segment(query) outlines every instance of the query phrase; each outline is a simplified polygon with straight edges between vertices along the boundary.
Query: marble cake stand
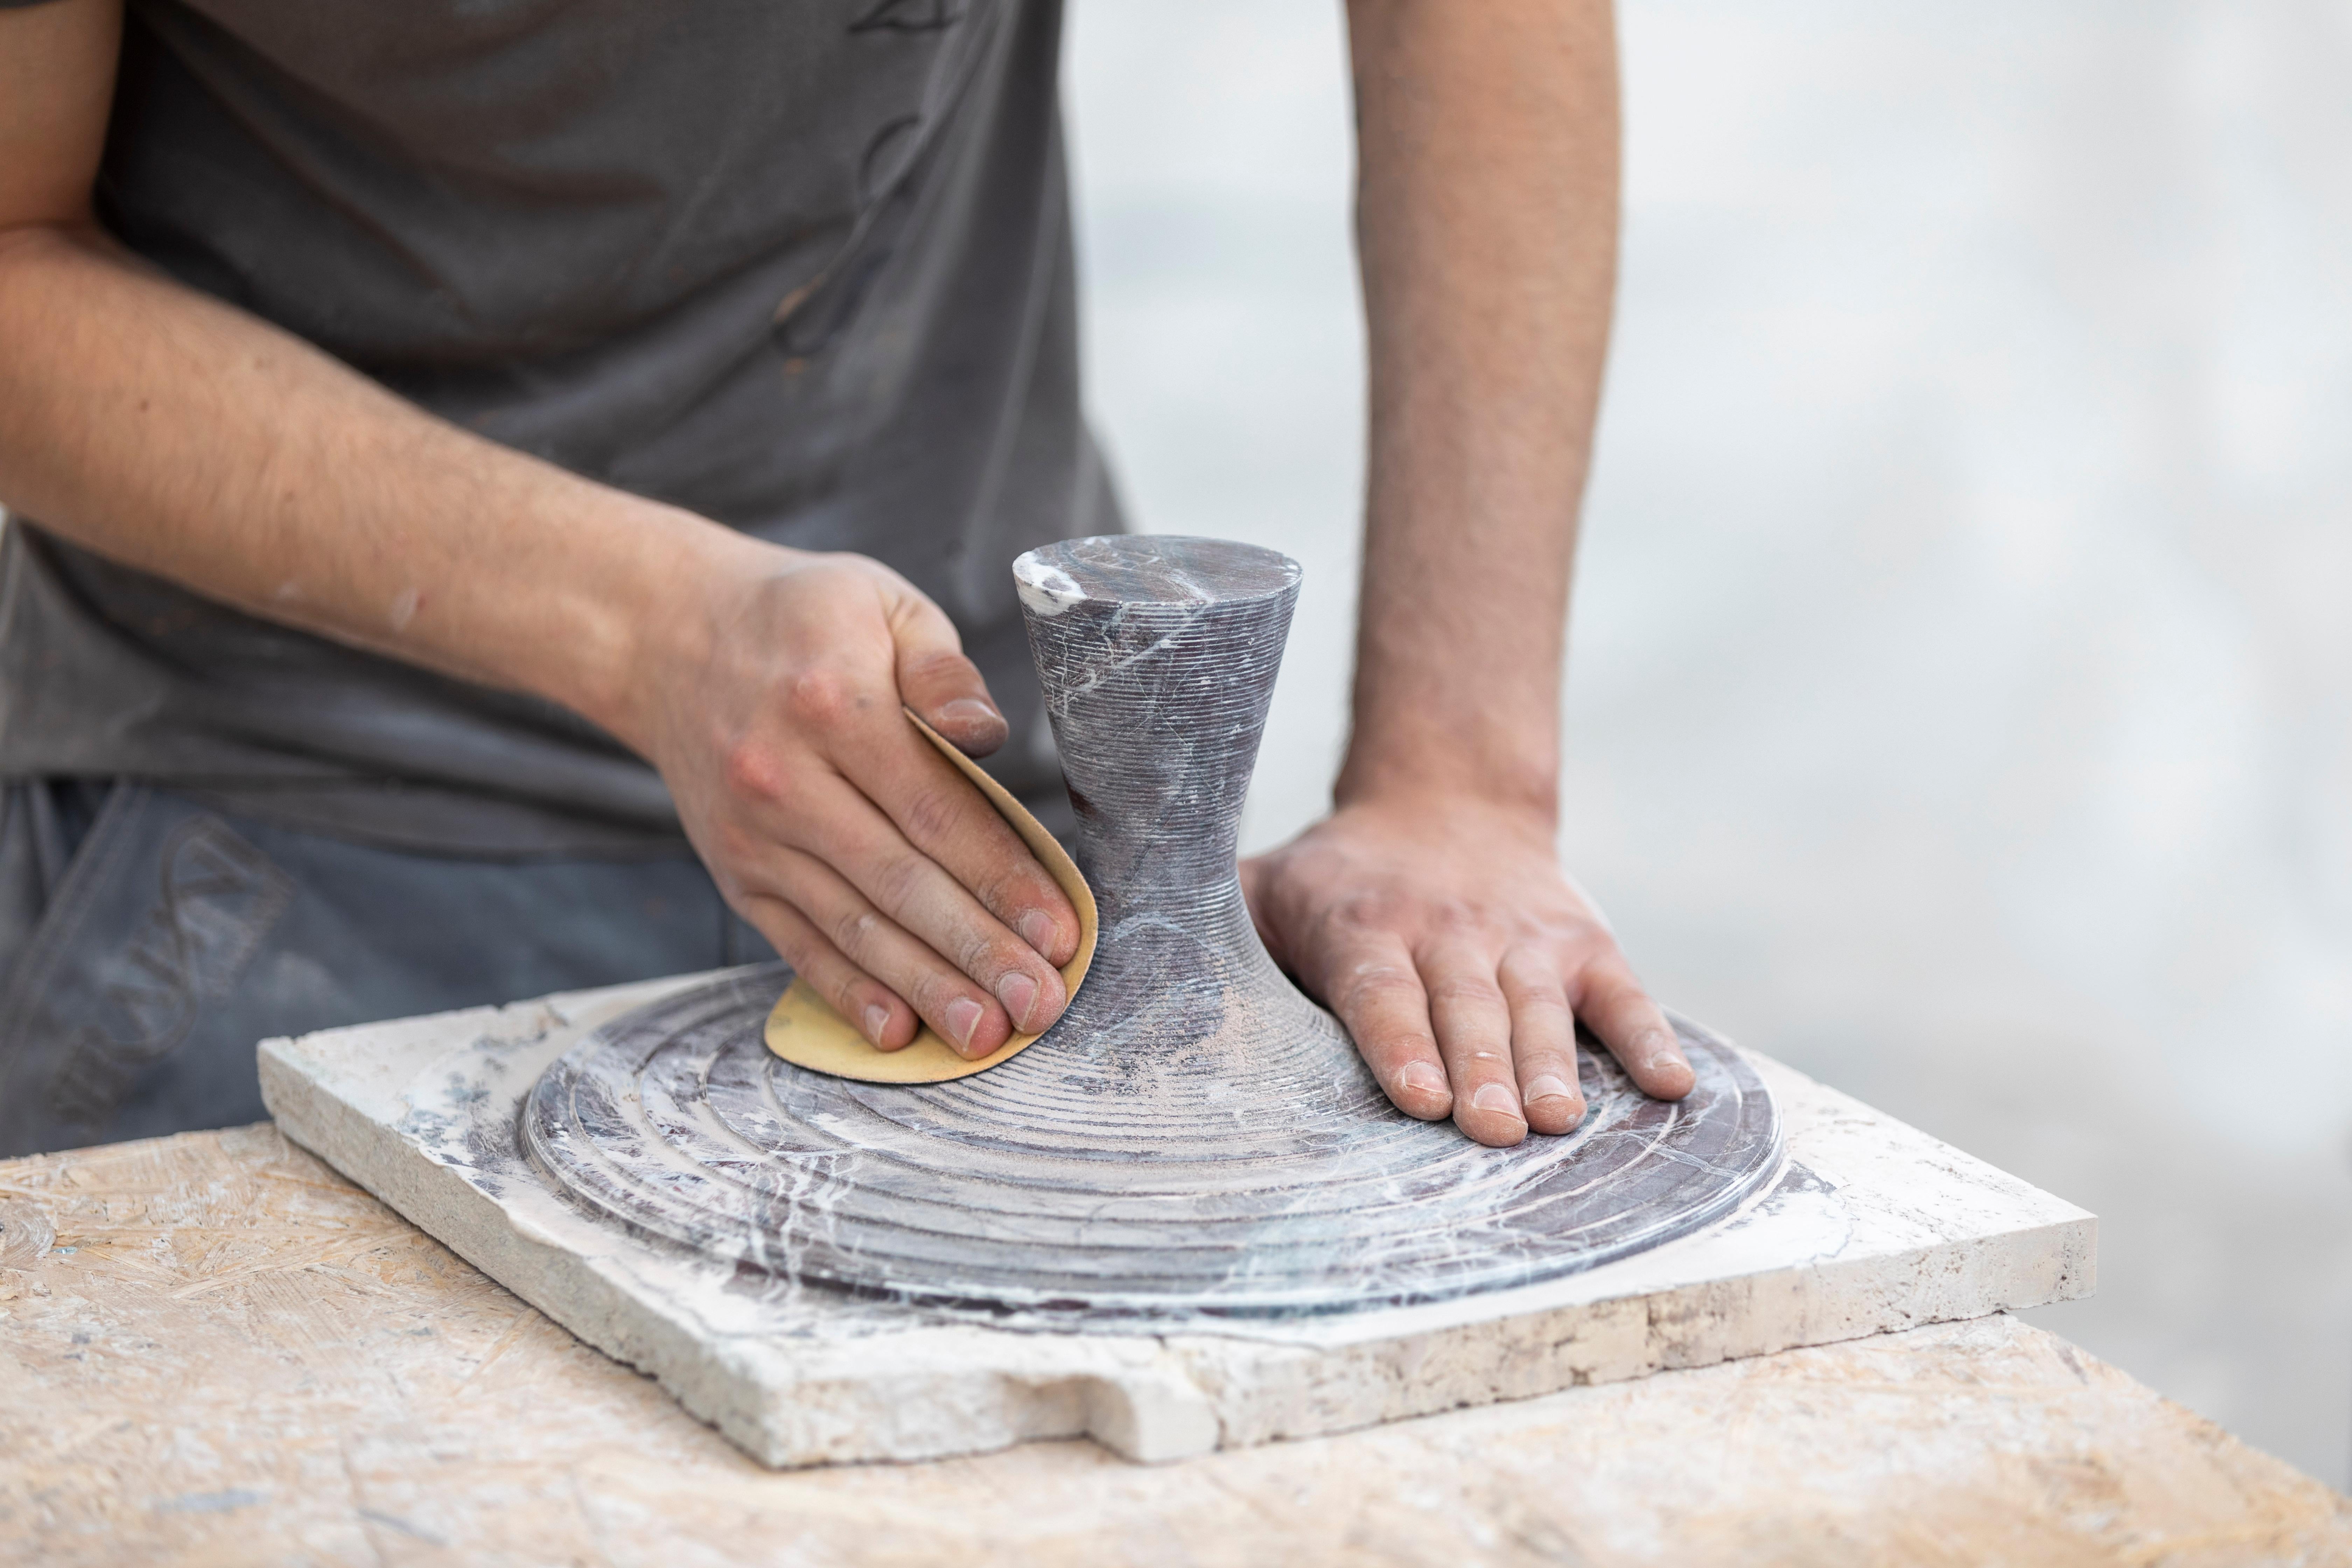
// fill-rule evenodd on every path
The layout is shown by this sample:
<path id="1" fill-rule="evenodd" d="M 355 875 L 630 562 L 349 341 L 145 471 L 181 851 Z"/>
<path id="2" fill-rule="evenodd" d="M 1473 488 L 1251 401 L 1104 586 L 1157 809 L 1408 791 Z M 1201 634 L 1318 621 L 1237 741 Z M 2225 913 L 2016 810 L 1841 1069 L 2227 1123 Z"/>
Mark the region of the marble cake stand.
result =
<path id="1" fill-rule="evenodd" d="M 1781 1141 L 1770 1094 L 1749 1064 L 1693 1026 L 1682 1031 L 1697 1085 L 1681 1102 L 1650 1100 L 1601 1052 L 1580 1064 L 1590 1113 L 1574 1133 L 1490 1149 L 1394 1109 L 1337 1022 L 1281 974 L 1257 936 L 1236 875 L 1238 825 L 1299 584 L 1297 563 L 1268 549 L 1213 540 L 1116 537 L 1069 541 L 1024 554 L 1013 569 L 1078 824 L 1077 857 L 1101 912 L 1096 959 L 1065 1016 L 1042 1039 L 985 1073 L 948 1083 L 877 1085 L 829 1077 L 780 1060 L 762 1047 L 761 1022 L 791 976 L 784 968 L 696 985 L 611 1026 L 554 1063 L 524 1104 L 521 1135 L 536 1166 L 585 1209 L 756 1271 L 939 1308 L 1042 1314 L 1073 1328 L 1366 1310 L 1491 1291 L 1584 1269 L 1693 1231 L 1726 1215 L 1776 1177 Z"/>

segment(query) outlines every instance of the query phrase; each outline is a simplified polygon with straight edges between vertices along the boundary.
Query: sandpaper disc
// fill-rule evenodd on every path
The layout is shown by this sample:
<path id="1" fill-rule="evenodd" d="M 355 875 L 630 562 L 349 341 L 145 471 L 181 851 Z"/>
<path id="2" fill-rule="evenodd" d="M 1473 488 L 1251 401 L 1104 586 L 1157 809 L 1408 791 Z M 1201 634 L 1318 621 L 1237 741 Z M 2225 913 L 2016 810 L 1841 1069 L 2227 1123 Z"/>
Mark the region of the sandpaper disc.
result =
<path id="1" fill-rule="evenodd" d="M 802 978 L 795 977 L 770 1013 L 764 1027 L 764 1043 L 777 1057 L 798 1067 L 834 1077 L 877 1083 L 936 1083 L 961 1079 L 1003 1065 L 1043 1036 L 1015 1033 L 997 1051 L 977 1060 L 961 1056 L 926 1025 L 908 1046 L 891 1052 L 877 1048 Z M 1077 867 L 1058 841 L 1003 785 L 908 709 L 905 715 L 912 725 L 982 792 L 1052 876 L 1077 912 L 1081 935 L 1075 956 L 1059 970 L 1068 995 L 1075 997 L 1094 958 L 1100 921 L 1096 899 Z"/>

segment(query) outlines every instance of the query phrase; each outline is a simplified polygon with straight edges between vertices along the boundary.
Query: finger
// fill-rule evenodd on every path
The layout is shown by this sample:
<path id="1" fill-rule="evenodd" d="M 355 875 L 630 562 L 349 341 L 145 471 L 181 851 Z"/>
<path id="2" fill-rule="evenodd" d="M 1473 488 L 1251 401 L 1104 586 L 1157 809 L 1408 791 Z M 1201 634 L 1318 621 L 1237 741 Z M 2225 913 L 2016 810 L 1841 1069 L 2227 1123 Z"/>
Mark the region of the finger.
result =
<path id="1" fill-rule="evenodd" d="M 780 837 L 848 869 L 834 852 L 828 813 L 837 809 L 845 793 L 890 825 L 889 844 L 908 843 L 979 897 L 985 908 L 1054 967 L 1071 960 L 1080 941 L 1077 917 L 1066 896 L 988 800 L 904 720 L 895 702 L 850 676 L 799 679 L 787 697 L 793 725 L 816 745 L 847 791 L 824 789 L 825 780 L 804 776 L 784 783 L 762 755 L 736 769 L 735 793 L 767 808 Z M 894 901 L 853 871 L 853 879 L 886 910 L 898 914 Z M 952 959 L 956 945 L 933 944 Z"/>
<path id="2" fill-rule="evenodd" d="M 1070 900 L 1011 826 L 968 779 L 925 743 L 920 766 L 877 780 L 868 793 L 898 826 L 908 842 L 945 869 L 1003 925 L 1013 930 L 1054 967 L 1068 962 L 1078 947 L 1082 928 Z"/>
<path id="3" fill-rule="evenodd" d="M 968 891 L 997 923 L 1013 931 L 1054 969 L 1076 954 L 1081 935 L 1078 917 L 1067 896 L 980 790 L 898 716 L 892 713 L 872 727 L 861 725 L 839 734 L 827 750 L 840 773 L 894 825 L 893 839 L 902 839 Z"/>
<path id="4" fill-rule="evenodd" d="M 1002 747 L 1009 736 L 1009 725 L 989 695 L 982 673 L 961 652 L 960 637 L 951 622 L 929 598 L 909 587 L 891 604 L 889 617 L 897 650 L 897 680 L 901 700 L 950 742 L 971 757 L 986 756 Z"/>
<path id="5" fill-rule="evenodd" d="M 974 1059 L 992 1054 L 1016 1031 L 1016 1025 L 1001 1002 L 883 913 L 841 875 L 814 856 L 780 847 L 769 877 L 789 906 L 845 963 L 875 979 L 961 1054 Z"/>
<path id="6" fill-rule="evenodd" d="M 1575 1053 L 1572 1016 L 1556 964 L 1536 948 L 1516 947 L 1506 953 L 1496 974 L 1509 1009 L 1513 1061 L 1528 1125 L 1537 1131 L 1556 1135 L 1573 1131 L 1586 1112 Z"/>
<path id="7" fill-rule="evenodd" d="M 1602 1043 L 1644 1092 L 1657 1099 L 1679 1100 L 1691 1091 L 1696 1079 L 1664 1016 L 1614 952 L 1587 962 L 1570 984 L 1570 997 L 1575 1013 Z"/>
<path id="8" fill-rule="evenodd" d="M 1511 1049 L 1511 1014 L 1497 979 L 1495 957 L 1479 944 L 1459 940 L 1440 940 L 1418 954 L 1418 968 L 1429 997 L 1431 1019 L 1454 1097 L 1454 1120 L 1465 1134 L 1489 1146 L 1507 1147 L 1523 1141 L 1528 1129 L 1513 1071 Z"/>
<path id="9" fill-rule="evenodd" d="M 770 895 L 753 895 L 744 899 L 741 912 L 810 986 L 877 1048 L 887 1051 L 902 1048 L 913 1040 L 919 1025 L 915 1012 L 886 984 L 861 970 L 791 904 Z"/>
<path id="10" fill-rule="evenodd" d="M 1408 1115 L 1428 1121 L 1444 1118 L 1453 1109 L 1454 1100 L 1429 1019 L 1428 999 L 1403 941 L 1391 934 L 1364 932 L 1347 937 L 1325 969 L 1324 996 L 1352 1037 L 1361 1055 L 1391 1100 Z"/>
<path id="11" fill-rule="evenodd" d="M 881 915 L 984 989 L 1021 1033 L 1040 1032 L 1058 1018 L 1068 999 L 1061 974 L 1035 949 L 996 920 L 956 878 L 910 843 L 870 802 L 842 780 L 813 780 L 806 795 L 811 820 L 796 826 L 779 824 L 787 843 L 803 849 L 842 879 Z M 978 800 L 977 793 L 958 777 L 952 783 Z M 961 1031 L 945 1030 L 950 1039 L 962 1040 Z"/>

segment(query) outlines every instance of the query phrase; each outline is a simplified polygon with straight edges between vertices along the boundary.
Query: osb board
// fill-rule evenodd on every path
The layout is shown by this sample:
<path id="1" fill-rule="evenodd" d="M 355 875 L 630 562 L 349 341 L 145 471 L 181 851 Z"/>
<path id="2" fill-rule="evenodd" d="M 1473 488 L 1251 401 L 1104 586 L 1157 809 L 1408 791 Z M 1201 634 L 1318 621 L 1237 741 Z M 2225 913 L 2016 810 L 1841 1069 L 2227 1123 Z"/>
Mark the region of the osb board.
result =
<path id="1" fill-rule="evenodd" d="M 973 1459 L 775 1474 L 752 1464 L 645 1380 L 587 1349 L 264 1126 L 0 1164 L 0 1203 L 47 1215 L 57 1245 L 27 1268 L 0 1270 L 0 1560 L 61 1564 L 131 1563 L 932 1564 L 1578 1563 L 2352 1563 L 2352 1503 L 2046 1334 L 1998 1316 L 1154 1468 L 1126 1465 L 1082 1441 L 1037 1444 Z"/>

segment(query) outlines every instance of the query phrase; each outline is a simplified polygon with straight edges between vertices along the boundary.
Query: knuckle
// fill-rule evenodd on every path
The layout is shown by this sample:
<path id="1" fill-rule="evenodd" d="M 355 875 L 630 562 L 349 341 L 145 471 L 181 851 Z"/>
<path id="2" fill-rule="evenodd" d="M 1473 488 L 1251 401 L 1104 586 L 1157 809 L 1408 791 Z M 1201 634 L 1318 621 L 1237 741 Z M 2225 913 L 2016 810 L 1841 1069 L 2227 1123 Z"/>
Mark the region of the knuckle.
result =
<path id="1" fill-rule="evenodd" d="M 815 984 L 814 973 L 821 963 L 822 947 L 811 933 L 795 929 L 780 931 L 771 931 L 766 933 L 781 956 L 796 975 Z"/>
<path id="2" fill-rule="evenodd" d="M 936 788 L 918 790 L 907 802 L 903 813 L 903 824 L 908 836 L 919 844 L 935 844 L 946 841 L 952 836 L 961 816 L 961 804 L 950 791 Z"/>
<path id="3" fill-rule="evenodd" d="M 723 776 L 729 792 L 735 796 L 767 804 L 782 803 L 790 793 L 793 772 L 779 749 L 762 740 L 748 739 L 729 745 L 723 756 Z"/>
<path id="4" fill-rule="evenodd" d="M 958 1000 L 971 999 L 965 987 L 944 975 L 928 972 L 918 976 L 907 993 L 911 1005 L 927 1020 L 939 1020 L 944 1018 L 946 1006 Z"/>
<path id="5" fill-rule="evenodd" d="M 820 732 L 835 731 L 851 722 L 871 700 L 845 672 L 828 666 L 799 672 L 790 680 L 785 692 L 785 709 L 798 726 Z"/>
<path id="6" fill-rule="evenodd" d="M 1507 989 L 1559 989 L 1560 978 L 1558 967 L 1541 949 L 1523 944 L 1515 944 L 1507 950 L 1497 968 L 1498 977 Z"/>
<path id="7" fill-rule="evenodd" d="M 858 909 L 846 911 L 835 919 L 827 933 L 838 949 L 855 958 L 872 952 L 883 923 L 879 915 L 870 909 Z"/>
<path id="8" fill-rule="evenodd" d="M 1378 886 L 1349 894 L 1330 905 L 1325 920 L 1337 930 L 1360 931 L 1401 931 L 1410 924 L 1405 900 L 1391 889 Z"/>
<path id="9" fill-rule="evenodd" d="M 1361 1006 L 1402 1000 L 1419 1000 L 1423 994 L 1420 982 L 1408 964 L 1381 959 L 1367 959 L 1342 968 L 1335 989 L 1344 997 Z"/>
<path id="10" fill-rule="evenodd" d="M 912 902 L 921 886 L 923 865 L 915 856 L 893 852 L 885 856 L 874 868 L 872 875 L 876 901 L 887 910 L 903 910 Z"/>
<path id="11" fill-rule="evenodd" d="M 1032 866 L 1000 868 L 986 876 L 974 890 L 984 906 L 1010 921 L 1030 911 L 1042 911 L 1050 917 L 1060 890 L 1032 862 Z"/>
<path id="12" fill-rule="evenodd" d="M 1580 965 L 1580 972 L 1593 981 L 1635 989 L 1639 988 L 1636 977 L 1622 953 L 1612 947 L 1609 950 L 1586 955 Z"/>
<path id="13" fill-rule="evenodd" d="M 1435 935 L 1456 938 L 1482 930 L 1486 922 L 1483 911 L 1469 902 L 1457 899 L 1432 900 L 1423 910 L 1420 923 L 1424 930 Z"/>
<path id="14" fill-rule="evenodd" d="M 845 967 L 834 978 L 829 999 L 842 1017 L 858 1024 L 863 1022 L 861 1016 L 866 998 L 867 988 L 863 977 L 855 972 Z"/>
<path id="15" fill-rule="evenodd" d="M 1506 976 L 1503 988 L 1507 1005 L 1515 1015 L 1566 1016 L 1570 1011 L 1565 994 L 1558 984 L 1516 983 Z"/>
<path id="16" fill-rule="evenodd" d="M 1433 1005 L 1451 1006 L 1496 1007 L 1504 1003 L 1504 994 L 1491 978 L 1472 974 L 1452 974 L 1436 979 L 1426 987 Z"/>
<path id="17" fill-rule="evenodd" d="M 940 684 L 951 681 L 961 682 L 968 679 L 976 683 L 980 679 L 977 668 L 958 650 L 945 648 L 934 648 L 902 655 L 901 674 L 903 679 L 929 684 Z"/>
<path id="18" fill-rule="evenodd" d="M 1415 953 L 1456 952 L 1472 946 L 1490 952 L 1496 949 L 1496 923 L 1483 905 L 1459 899 L 1434 899 L 1393 887 L 1375 886 L 1336 900 L 1319 911 L 1315 924 L 1327 940 L 1400 942 Z"/>
<path id="19" fill-rule="evenodd" d="M 1617 949 L 1613 938 L 1599 923 L 1580 916 L 1554 914 L 1534 921 L 1527 930 L 1531 939 L 1546 942 L 1562 952 L 1576 954 L 1578 963 L 1588 963 L 1616 956 Z"/>
<path id="20" fill-rule="evenodd" d="M 1384 1068 L 1392 1071 L 1417 1061 L 1431 1064 L 1444 1076 L 1443 1058 L 1434 1036 L 1425 1025 L 1402 1017 L 1354 1021 L 1350 1024 L 1361 1051 L 1377 1069 Z"/>
<path id="21" fill-rule="evenodd" d="M 1018 944 L 988 931 L 966 931 L 959 943 L 958 966 L 967 973 L 990 984 L 1008 973 L 1025 968 Z"/>
<path id="22" fill-rule="evenodd" d="M 1645 1001 L 1646 997 L 1630 972 L 1621 964 L 1604 962 L 1594 962 L 1582 966 L 1574 976 L 1569 987 L 1572 1003 L 1581 1011 L 1588 1007 L 1614 1007 L 1622 1005 L 1629 1001 Z"/>
<path id="23" fill-rule="evenodd" d="M 1444 1073 L 1443 1061 L 1433 1035 L 1428 1029 L 1396 1021 L 1382 1026 L 1376 1026 L 1367 1030 L 1362 1037 L 1369 1052 L 1394 1067 L 1407 1065 L 1417 1060 L 1433 1064 Z"/>
<path id="24" fill-rule="evenodd" d="M 1530 1039 L 1514 1037 L 1512 1055 L 1523 1076 L 1551 1072 L 1563 1077 L 1572 1085 L 1578 1081 L 1579 1068 L 1577 1055 L 1572 1042 L 1555 1037 Z"/>

